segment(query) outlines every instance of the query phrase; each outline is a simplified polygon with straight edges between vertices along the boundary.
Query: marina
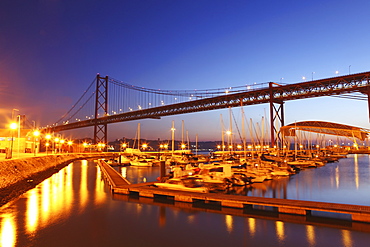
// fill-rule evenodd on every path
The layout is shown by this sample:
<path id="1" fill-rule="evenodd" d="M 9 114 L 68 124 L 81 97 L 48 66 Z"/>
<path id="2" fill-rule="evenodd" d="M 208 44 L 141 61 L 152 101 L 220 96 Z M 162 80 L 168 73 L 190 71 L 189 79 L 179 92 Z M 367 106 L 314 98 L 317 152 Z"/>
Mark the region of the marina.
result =
<path id="1" fill-rule="evenodd" d="M 370 223 L 352 221 L 349 214 L 326 213 L 318 211 L 311 211 L 311 215 L 303 215 L 287 213 L 281 213 L 274 207 L 256 205 L 251 207 L 224 207 L 216 203 L 200 201 L 190 203 L 178 201 L 163 196 L 145 197 L 135 192 L 129 195 L 113 193 L 103 170 L 94 161 L 76 161 L 15 200 L 0 208 L 0 235 L 5 236 L 3 246 L 51 245 L 56 246 L 69 246 L 78 244 L 80 246 L 99 246 L 103 245 L 120 246 L 124 243 L 129 246 L 173 246 L 174 241 L 179 246 L 188 246 L 195 242 L 203 245 L 222 246 L 231 244 L 238 246 L 260 245 L 279 246 L 294 246 L 299 242 L 301 246 L 325 246 L 329 245 L 344 246 L 365 246 L 370 240 Z M 348 158 L 318 168 L 306 169 L 292 176 L 253 184 L 228 190 L 217 196 L 222 198 L 228 194 L 268 200 L 269 198 L 370 206 L 367 195 L 370 187 L 369 172 L 370 161 L 368 155 L 349 155 Z M 164 190 L 151 187 L 160 174 L 160 167 L 109 166 L 112 174 L 125 178 L 120 186 L 129 186 L 134 190 L 140 191 L 140 187 L 146 186 L 156 191 Z M 180 194 L 175 191 L 165 190 L 169 193 Z M 99 233 L 92 237 L 94 231 Z"/>
<path id="2" fill-rule="evenodd" d="M 270 198 L 250 197 L 212 193 L 207 193 L 183 191 L 176 190 L 176 191 L 160 188 L 149 187 L 154 183 L 137 184 L 133 185 L 128 184 L 125 179 L 121 176 L 111 167 L 101 160 L 99 160 L 98 163 L 110 184 L 111 189 L 114 194 L 134 195 L 136 196 L 153 198 L 160 197 L 171 200 L 196 204 L 199 203 L 210 206 L 236 208 L 246 209 L 260 206 L 267 207 L 274 207 L 278 213 L 301 215 L 311 215 L 311 211 L 317 211 L 344 214 L 350 215 L 352 221 L 363 222 L 370 223 L 370 206 L 355 205 L 307 201 Z M 121 184 L 121 186 L 117 186 L 117 184 Z"/>

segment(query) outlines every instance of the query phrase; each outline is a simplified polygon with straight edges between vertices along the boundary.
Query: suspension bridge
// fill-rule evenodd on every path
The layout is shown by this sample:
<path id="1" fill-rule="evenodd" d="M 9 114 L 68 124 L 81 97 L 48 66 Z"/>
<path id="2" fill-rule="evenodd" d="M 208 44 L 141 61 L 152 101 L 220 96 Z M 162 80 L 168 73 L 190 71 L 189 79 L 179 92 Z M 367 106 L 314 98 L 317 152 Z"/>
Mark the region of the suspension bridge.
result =
<path id="1" fill-rule="evenodd" d="M 107 124 L 150 118 L 157 119 L 166 116 L 234 107 L 248 106 L 259 104 L 269 104 L 271 144 L 274 145 L 280 142 L 280 127 L 284 126 L 284 101 L 326 96 L 333 96 L 368 101 L 370 116 L 370 71 L 354 74 L 284 85 L 272 82 L 214 89 L 190 90 L 166 90 L 146 88 L 128 84 L 110 77 L 97 75 L 83 94 L 70 110 L 55 123 L 44 128 L 43 132 L 56 132 L 94 126 L 94 143 L 107 143 Z"/>

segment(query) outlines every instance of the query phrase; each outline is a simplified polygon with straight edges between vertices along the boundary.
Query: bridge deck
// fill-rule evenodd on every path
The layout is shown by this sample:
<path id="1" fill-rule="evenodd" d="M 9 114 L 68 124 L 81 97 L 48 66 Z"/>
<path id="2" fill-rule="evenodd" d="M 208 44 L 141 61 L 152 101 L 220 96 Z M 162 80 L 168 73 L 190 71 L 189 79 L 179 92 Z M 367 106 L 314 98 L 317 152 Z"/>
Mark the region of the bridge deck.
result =
<path id="1" fill-rule="evenodd" d="M 244 209 L 253 208 L 253 206 L 264 206 L 277 208 L 279 213 L 301 215 L 310 215 L 312 211 L 318 211 L 334 213 L 347 214 L 352 216 L 352 221 L 365 222 L 370 223 L 370 206 L 344 204 L 321 202 L 307 201 L 286 199 L 254 197 L 234 195 L 211 193 L 201 193 L 180 191 L 156 188 L 151 186 L 154 183 L 132 184 L 132 185 L 111 167 L 104 162 L 99 162 L 99 163 L 114 194 L 121 194 L 130 195 L 135 194 L 141 197 L 153 198 L 162 196 L 175 201 L 191 203 L 201 203 L 208 205 L 223 207 Z"/>

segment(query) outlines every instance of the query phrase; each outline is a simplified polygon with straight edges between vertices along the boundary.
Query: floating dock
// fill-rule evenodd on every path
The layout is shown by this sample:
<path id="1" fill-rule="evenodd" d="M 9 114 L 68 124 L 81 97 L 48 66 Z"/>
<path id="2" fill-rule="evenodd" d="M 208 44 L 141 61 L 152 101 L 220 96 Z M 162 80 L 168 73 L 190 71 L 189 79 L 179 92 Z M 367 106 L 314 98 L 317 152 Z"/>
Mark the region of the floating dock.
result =
<path id="1" fill-rule="evenodd" d="M 176 190 L 163 189 L 152 186 L 154 182 L 137 184 L 132 184 L 120 175 L 115 169 L 108 165 L 105 161 L 99 160 L 98 163 L 110 187 L 113 194 L 120 194 L 127 195 L 150 198 L 158 198 L 180 202 L 184 202 L 195 205 L 201 205 L 210 207 L 242 209 L 246 211 L 256 209 L 263 209 L 274 210 L 281 214 L 307 216 L 311 216 L 312 212 L 320 212 L 346 215 L 350 216 L 348 220 L 355 222 L 361 222 L 370 223 L 370 206 L 344 204 L 320 202 L 273 198 L 254 197 L 212 193 L 206 193 L 188 192 Z"/>

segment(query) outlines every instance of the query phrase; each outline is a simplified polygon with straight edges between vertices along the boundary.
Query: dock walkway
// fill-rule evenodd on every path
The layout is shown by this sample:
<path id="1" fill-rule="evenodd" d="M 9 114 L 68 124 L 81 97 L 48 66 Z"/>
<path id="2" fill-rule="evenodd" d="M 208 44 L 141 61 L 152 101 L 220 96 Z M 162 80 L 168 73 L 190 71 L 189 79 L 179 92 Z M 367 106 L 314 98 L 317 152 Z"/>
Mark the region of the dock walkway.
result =
<path id="1" fill-rule="evenodd" d="M 158 188 L 151 186 L 154 182 L 139 184 L 131 184 L 110 166 L 103 161 L 99 161 L 99 165 L 102 169 L 113 193 L 115 194 L 134 195 L 142 197 L 155 198 L 157 197 L 164 198 L 176 201 L 197 204 L 201 203 L 202 204 L 212 206 L 245 209 L 252 209 L 255 207 L 272 207 L 277 209 L 278 213 L 310 216 L 312 211 L 316 211 L 333 213 L 346 214 L 351 216 L 351 220 L 357 222 L 363 222 L 370 223 L 370 206 L 344 204 L 320 202 L 274 198 L 268 198 L 234 195 L 211 193 L 205 193 L 189 192 L 165 189 Z"/>

